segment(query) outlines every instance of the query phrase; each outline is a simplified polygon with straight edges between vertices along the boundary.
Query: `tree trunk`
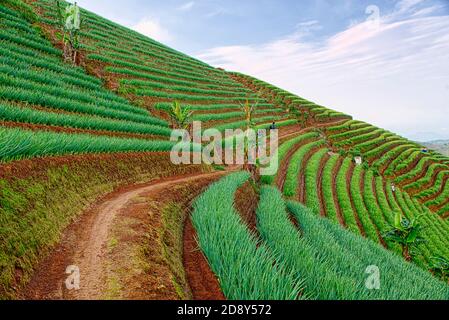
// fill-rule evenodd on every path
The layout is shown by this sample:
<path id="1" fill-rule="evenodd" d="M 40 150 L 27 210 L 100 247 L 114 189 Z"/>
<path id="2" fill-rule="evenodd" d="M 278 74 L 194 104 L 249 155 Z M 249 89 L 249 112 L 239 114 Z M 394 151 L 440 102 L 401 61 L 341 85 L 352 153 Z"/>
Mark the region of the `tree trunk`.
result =
<path id="1" fill-rule="evenodd" d="M 403 257 L 404 257 L 406 261 L 410 262 L 412 259 L 411 254 L 410 256 L 410 251 L 408 246 L 404 246 L 403 249 Z"/>

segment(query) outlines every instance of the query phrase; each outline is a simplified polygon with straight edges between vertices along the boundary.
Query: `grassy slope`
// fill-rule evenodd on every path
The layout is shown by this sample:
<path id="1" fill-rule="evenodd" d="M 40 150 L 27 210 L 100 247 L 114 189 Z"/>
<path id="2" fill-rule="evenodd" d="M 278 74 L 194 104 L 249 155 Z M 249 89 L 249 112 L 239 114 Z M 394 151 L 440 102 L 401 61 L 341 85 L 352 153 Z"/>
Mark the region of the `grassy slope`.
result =
<path id="1" fill-rule="evenodd" d="M 65 158 L 51 158 L 29 161 L 16 162 L 2 169 L 0 177 L 0 241 L 1 245 L 0 256 L 1 273 L 0 278 L 0 297 L 13 297 L 16 289 L 20 288 L 28 279 L 35 265 L 59 239 L 60 233 L 83 209 L 98 197 L 111 191 L 118 186 L 149 181 L 153 179 L 194 172 L 200 172 L 206 168 L 191 166 L 176 166 L 171 164 L 168 155 L 159 154 L 137 153 L 124 155 L 106 155 L 102 156 L 92 155 Z"/>

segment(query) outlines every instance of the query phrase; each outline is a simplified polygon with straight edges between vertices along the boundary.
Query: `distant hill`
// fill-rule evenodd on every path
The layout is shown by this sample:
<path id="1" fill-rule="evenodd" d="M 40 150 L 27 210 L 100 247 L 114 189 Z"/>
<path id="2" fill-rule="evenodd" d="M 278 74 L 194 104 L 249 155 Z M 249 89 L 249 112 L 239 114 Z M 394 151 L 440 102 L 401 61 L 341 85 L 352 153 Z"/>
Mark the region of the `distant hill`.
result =
<path id="1" fill-rule="evenodd" d="M 449 140 L 434 140 L 436 141 L 432 141 L 421 143 L 430 149 L 438 152 L 444 155 L 449 156 Z"/>

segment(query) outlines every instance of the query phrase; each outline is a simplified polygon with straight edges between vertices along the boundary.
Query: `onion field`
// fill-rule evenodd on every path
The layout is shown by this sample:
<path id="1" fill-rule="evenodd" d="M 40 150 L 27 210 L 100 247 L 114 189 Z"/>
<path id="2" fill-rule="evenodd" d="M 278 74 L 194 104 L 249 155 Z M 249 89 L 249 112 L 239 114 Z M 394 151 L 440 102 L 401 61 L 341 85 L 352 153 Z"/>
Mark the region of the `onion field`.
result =
<path id="1" fill-rule="evenodd" d="M 59 5 L 70 5 L 64 1 L 46 0 L 5 0 L 0 2 L 0 299 L 126 299 L 333 300 L 449 300 L 449 158 L 399 135 L 319 104 L 249 75 L 217 68 L 89 11 L 75 6 L 81 16 L 74 61 L 68 61 L 66 25 L 61 26 Z M 201 122 L 202 134 L 212 128 L 222 134 L 228 129 L 278 130 L 278 149 L 269 150 L 279 169 L 264 176 L 259 157 L 255 164 L 174 163 L 173 149 L 201 153 L 206 143 L 176 142 L 170 137 L 176 128 L 192 134 L 193 121 Z M 63 262 L 77 260 L 93 288 L 79 293 L 64 289 L 61 280 Z M 227 146 L 244 134 L 237 133 L 219 142 Z M 244 145 L 245 161 L 250 152 Z M 102 270 L 101 277 L 91 272 Z"/>

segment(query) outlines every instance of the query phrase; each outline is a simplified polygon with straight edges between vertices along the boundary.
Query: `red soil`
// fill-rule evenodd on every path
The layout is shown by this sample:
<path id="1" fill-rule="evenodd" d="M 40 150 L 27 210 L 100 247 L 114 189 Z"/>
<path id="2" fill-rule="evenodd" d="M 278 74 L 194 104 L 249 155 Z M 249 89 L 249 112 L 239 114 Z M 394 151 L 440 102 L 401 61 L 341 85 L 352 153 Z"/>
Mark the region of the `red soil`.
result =
<path id="1" fill-rule="evenodd" d="M 184 237 L 184 264 L 190 288 L 191 288 L 194 301 L 195 300 L 225 300 L 223 293 L 221 291 L 219 282 L 217 278 L 210 268 L 207 260 L 200 249 L 198 248 L 198 244 L 196 238 L 196 233 L 189 217 L 185 222 Z"/>
<path id="2" fill-rule="evenodd" d="M 235 206 L 245 224 L 247 225 L 248 229 L 252 231 L 254 234 L 258 234 L 257 227 L 257 219 L 256 212 L 259 200 L 259 197 L 249 182 L 244 185 L 238 189 L 235 195 Z"/>
<path id="3" fill-rule="evenodd" d="M 162 252 L 160 247 L 161 229 L 161 211 L 165 204 L 178 200 L 183 208 L 210 183 L 222 176 L 225 172 L 206 174 L 194 174 L 172 177 L 148 183 L 123 187 L 100 199 L 77 221 L 64 232 L 63 239 L 50 256 L 41 263 L 28 287 L 23 292 L 24 298 L 33 299 L 103 299 L 108 293 L 109 274 L 116 268 L 129 269 L 127 273 L 115 273 L 121 285 L 120 299 L 179 299 L 168 265 L 160 259 Z M 184 253 L 184 261 L 194 261 L 194 265 L 187 263 L 186 274 L 194 296 L 199 299 L 206 299 L 201 290 L 196 292 L 197 288 L 206 287 L 210 298 L 216 299 L 220 297 L 220 288 L 204 257 L 202 264 L 199 256 L 192 258 L 192 254 L 203 255 L 196 248 L 196 242 L 193 231 L 187 225 L 184 237 L 193 241 L 186 241 L 187 249 Z M 63 286 L 65 266 L 72 264 L 78 265 L 82 273 L 83 285 L 80 291 L 68 292 Z M 136 245 L 145 247 L 148 254 L 147 259 L 151 263 L 148 271 L 137 272 L 128 264 L 134 259 L 131 255 Z M 117 236 L 122 250 L 115 254 L 104 248 Z M 126 219 L 133 219 L 132 232 L 122 227 L 115 231 L 114 227 Z M 201 266 L 201 279 L 195 277 L 196 266 Z M 147 205 L 156 201 L 156 208 Z M 185 185 L 184 189 L 178 189 L 180 185 Z M 183 198 L 187 191 L 187 198 Z M 179 190 L 187 190 L 183 193 Z"/>

